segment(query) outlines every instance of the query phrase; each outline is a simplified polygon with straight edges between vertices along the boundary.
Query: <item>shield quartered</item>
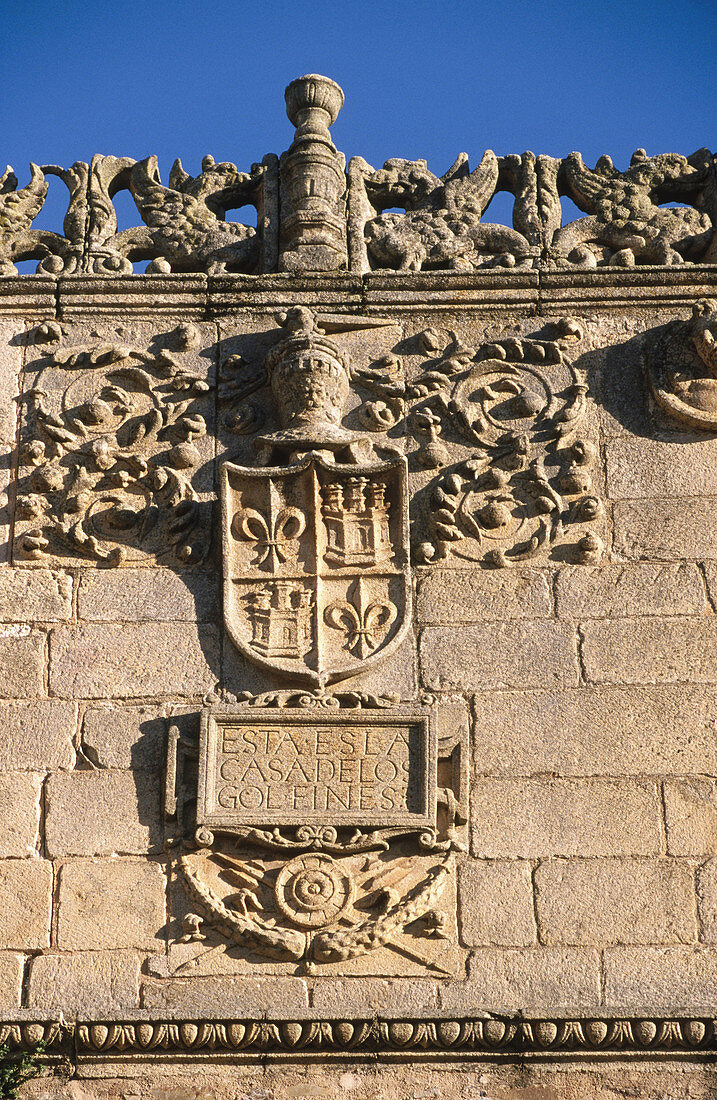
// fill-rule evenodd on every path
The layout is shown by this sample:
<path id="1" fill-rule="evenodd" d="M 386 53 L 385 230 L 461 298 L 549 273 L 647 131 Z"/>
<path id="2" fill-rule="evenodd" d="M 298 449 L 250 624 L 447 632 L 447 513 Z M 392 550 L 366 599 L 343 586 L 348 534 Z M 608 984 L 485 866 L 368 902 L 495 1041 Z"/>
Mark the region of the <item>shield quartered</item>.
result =
<path id="1" fill-rule="evenodd" d="M 410 623 L 411 603 L 407 502 L 407 470 L 404 458 L 358 465 L 337 465 L 311 453 L 295 465 L 253 468 L 224 463 L 221 474 L 225 627 L 243 656 L 266 669 L 318 686 L 351 676 L 390 655 L 400 643 Z"/>

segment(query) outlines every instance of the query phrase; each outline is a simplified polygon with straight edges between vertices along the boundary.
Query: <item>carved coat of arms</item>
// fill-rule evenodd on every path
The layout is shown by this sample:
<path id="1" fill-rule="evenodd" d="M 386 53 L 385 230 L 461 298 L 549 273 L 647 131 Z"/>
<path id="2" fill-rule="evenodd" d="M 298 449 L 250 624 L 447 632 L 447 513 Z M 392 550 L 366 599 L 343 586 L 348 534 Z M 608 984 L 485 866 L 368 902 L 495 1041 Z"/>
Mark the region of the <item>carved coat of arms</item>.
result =
<path id="1" fill-rule="evenodd" d="M 221 472 L 225 622 L 233 642 L 246 657 L 267 669 L 318 686 L 352 675 L 391 653 L 401 643 L 411 617 L 405 458 L 398 456 L 376 462 L 365 436 L 342 429 L 340 421 L 349 386 L 348 365 L 341 350 L 321 333 L 311 312 L 298 307 L 282 319 L 289 332 L 268 357 L 267 364 L 283 428 L 258 440 L 262 456 L 277 463 L 253 468 L 225 463 Z"/>

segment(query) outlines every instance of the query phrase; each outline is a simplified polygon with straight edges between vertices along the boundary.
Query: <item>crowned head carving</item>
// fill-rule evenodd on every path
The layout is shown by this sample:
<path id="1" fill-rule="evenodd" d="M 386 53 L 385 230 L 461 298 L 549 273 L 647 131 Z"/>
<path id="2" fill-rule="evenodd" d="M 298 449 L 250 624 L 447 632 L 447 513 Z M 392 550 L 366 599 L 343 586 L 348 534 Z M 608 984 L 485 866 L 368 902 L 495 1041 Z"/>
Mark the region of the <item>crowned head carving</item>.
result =
<path id="1" fill-rule="evenodd" d="M 305 307 L 294 307 L 276 316 L 278 322 L 286 331 L 286 335 L 270 352 L 265 362 L 283 431 L 270 438 L 274 444 L 287 443 L 292 450 L 329 449 L 343 448 L 355 440 L 355 435 L 340 427 L 349 391 L 350 366 L 348 358 L 332 340 L 327 338 L 312 311 Z"/>

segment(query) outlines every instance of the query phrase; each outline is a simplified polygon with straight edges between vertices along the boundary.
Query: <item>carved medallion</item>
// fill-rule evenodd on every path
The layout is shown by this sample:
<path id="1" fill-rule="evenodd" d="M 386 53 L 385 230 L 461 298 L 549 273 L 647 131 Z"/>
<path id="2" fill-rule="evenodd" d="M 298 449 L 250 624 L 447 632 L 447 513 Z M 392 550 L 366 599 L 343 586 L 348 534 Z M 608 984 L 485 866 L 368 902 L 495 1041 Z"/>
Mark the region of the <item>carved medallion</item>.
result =
<path id="1" fill-rule="evenodd" d="M 690 429 L 713 431 L 717 428 L 717 300 L 704 299 L 695 303 L 691 320 L 673 322 L 655 338 L 648 338 L 644 350 L 644 365 L 651 391 L 658 406 L 672 419 Z"/>

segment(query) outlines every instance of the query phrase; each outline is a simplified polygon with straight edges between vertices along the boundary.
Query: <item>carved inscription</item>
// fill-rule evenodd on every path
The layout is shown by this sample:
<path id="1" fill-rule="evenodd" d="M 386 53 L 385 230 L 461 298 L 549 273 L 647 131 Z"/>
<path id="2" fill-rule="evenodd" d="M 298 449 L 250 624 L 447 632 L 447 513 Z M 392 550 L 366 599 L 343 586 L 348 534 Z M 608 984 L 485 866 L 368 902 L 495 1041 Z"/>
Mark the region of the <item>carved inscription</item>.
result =
<path id="1" fill-rule="evenodd" d="M 425 826 L 433 823 L 435 814 L 435 742 L 430 719 L 424 714 L 380 715 L 351 722 L 347 716 L 314 719 L 302 714 L 288 722 L 285 711 L 279 721 L 275 715 L 208 714 L 205 718 L 200 746 L 200 798 L 197 823 L 213 828 L 251 824 L 281 824 L 328 823 L 336 825 Z"/>

